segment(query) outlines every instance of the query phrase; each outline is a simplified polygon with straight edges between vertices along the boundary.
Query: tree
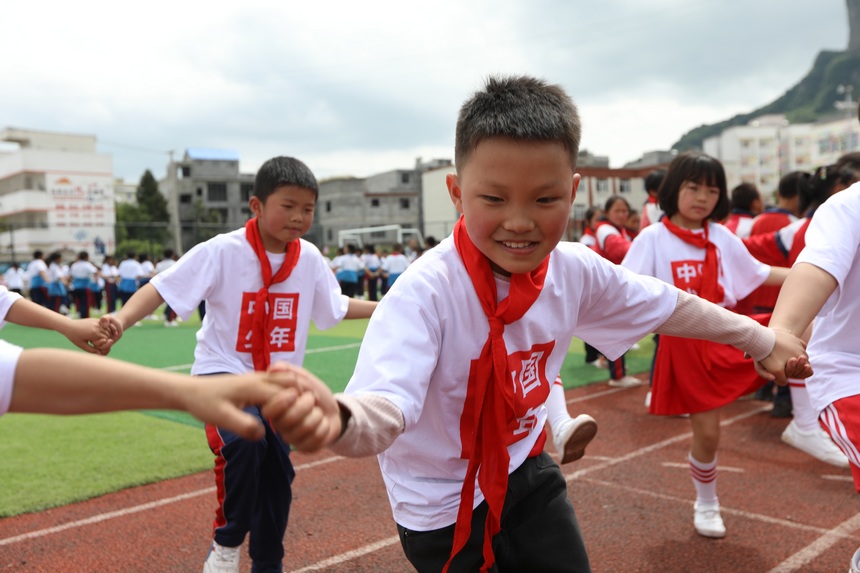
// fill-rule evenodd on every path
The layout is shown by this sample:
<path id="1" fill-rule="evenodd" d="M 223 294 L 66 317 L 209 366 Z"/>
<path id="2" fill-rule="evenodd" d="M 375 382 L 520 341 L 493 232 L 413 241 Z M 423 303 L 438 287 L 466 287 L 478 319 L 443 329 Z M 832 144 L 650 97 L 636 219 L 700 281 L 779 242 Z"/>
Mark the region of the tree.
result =
<path id="1" fill-rule="evenodd" d="M 149 169 L 142 176 L 136 194 L 137 204 L 116 204 L 116 228 L 115 233 L 117 246 L 130 243 L 137 246 L 133 250 L 155 255 L 161 252 L 166 244 L 170 242 L 169 217 L 166 200 L 159 190 L 157 182 Z M 147 248 L 139 248 L 142 244 Z"/>

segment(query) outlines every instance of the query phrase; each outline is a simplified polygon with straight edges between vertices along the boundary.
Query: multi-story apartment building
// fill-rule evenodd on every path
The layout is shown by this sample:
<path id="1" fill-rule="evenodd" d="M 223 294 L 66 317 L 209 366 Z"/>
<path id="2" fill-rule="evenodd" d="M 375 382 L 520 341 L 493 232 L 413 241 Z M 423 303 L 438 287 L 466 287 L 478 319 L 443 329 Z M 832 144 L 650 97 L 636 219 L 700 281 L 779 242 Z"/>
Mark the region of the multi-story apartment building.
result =
<path id="1" fill-rule="evenodd" d="M 220 233 L 236 229 L 244 225 L 250 215 L 249 200 L 253 190 L 255 174 L 239 173 L 239 152 L 223 149 L 187 148 L 181 160 L 169 162 L 166 177 L 159 182 L 159 188 L 167 200 L 171 231 L 175 241 L 175 247 L 181 254 L 198 243 Z"/>
<path id="2" fill-rule="evenodd" d="M 770 115 L 757 118 L 746 125 L 728 128 L 718 135 L 705 140 L 703 146 L 705 152 L 721 160 L 726 170 L 727 183 L 730 190 L 742 182 L 756 185 L 767 202 L 772 201 L 781 177 L 792 171 L 813 171 L 816 167 L 833 163 L 843 154 L 860 150 L 860 127 L 855 117 L 839 114 L 827 119 L 807 124 L 790 124 L 783 115 Z"/>
<path id="3" fill-rule="evenodd" d="M 97 260 L 106 253 L 112 253 L 115 247 L 115 214 L 111 155 L 96 152 L 96 136 L 10 128 L 0 130 L 0 209 L 0 259 L 27 261 L 34 250 L 63 251 L 67 256 L 86 250 Z"/>

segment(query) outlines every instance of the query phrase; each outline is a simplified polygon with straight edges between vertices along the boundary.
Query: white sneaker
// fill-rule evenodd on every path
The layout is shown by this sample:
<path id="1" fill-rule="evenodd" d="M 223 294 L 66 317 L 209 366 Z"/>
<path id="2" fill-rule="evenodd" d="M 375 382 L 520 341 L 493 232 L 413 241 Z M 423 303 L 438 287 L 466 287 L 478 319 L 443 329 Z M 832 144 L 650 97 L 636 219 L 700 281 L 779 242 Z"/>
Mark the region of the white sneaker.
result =
<path id="1" fill-rule="evenodd" d="M 710 538 L 722 538 L 726 536 L 726 531 L 724 523 L 721 517 L 719 503 L 709 504 L 701 504 L 697 501 L 694 507 L 694 526 L 697 533 L 702 536 Z"/>
<path id="2" fill-rule="evenodd" d="M 849 461 L 845 454 L 840 450 L 823 429 L 818 427 L 808 432 L 804 432 L 799 429 L 794 420 L 792 420 L 781 435 L 782 441 L 822 461 L 835 466 L 845 468 L 849 468 Z"/>
<path id="3" fill-rule="evenodd" d="M 177 327 L 179 326 L 177 322 L 175 320 L 173 321 L 166 321 L 165 323 L 165 327 Z"/>
<path id="4" fill-rule="evenodd" d="M 638 386 L 642 385 L 643 381 L 636 377 L 627 375 L 618 380 L 612 379 L 608 381 L 609 386 L 616 387 L 626 388 Z"/>
<path id="5" fill-rule="evenodd" d="M 586 446 L 590 443 L 597 433 L 597 423 L 590 415 L 582 414 L 574 418 L 571 418 L 562 423 L 559 433 L 553 436 L 554 443 L 556 451 L 561 458 L 560 464 L 564 464 L 581 459 L 584 455 Z"/>
<path id="6" fill-rule="evenodd" d="M 210 552 L 204 564 L 203 573 L 239 573 L 240 547 L 225 547 L 213 542 Z"/>
<path id="7" fill-rule="evenodd" d="M 854 554 L 851 561 L 851 565 L 848 573 L 860 573 L 860 548 Z"/>
<path id="8" fill-rule="evenodd" d="M 651 400 L 652 394 L 650 389 L 646 394 L 645 400 L 644 403 L 645 407 L 650 409 Z"/>

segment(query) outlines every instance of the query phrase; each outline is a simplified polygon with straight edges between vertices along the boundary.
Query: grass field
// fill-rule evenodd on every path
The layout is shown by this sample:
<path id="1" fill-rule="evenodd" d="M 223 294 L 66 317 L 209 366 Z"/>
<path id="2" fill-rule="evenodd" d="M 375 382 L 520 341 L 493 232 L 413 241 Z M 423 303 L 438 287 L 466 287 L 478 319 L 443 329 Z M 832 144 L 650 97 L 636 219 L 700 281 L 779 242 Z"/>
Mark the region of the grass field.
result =
<path id="1" fill-rule="evenodd" d="M 181 412 L 147 411 L 70 417 L 58 417 L 11 414 L 0 418 L 0 484 L 0 517 L 47 509 L 133 486 L 211 469 L 212 460 L 200 422 Z M 199 323 L 196 317 L 177 328 L 164 328 L 162 321 L 142 321 L 141 326 L 129 329 L 111 353 L 112 357 L 147 366 L 181 372 L 190 371 Z M 311 329 L 305 365 L 337 392 L 346 386 L 354 366 L 367 320 L 346 321 L 325 332 Z M 585 365 L 582 342 L 574 339 L 561 374 L 567 388 L 607 380 L 607 370 Z M 9 324 L 2 330 L 2 338 L 26 348 L 39 347 L 75 348 L 64 337 L 54 332 L 30 329 Z M 641 348 L 626 355 L 629 373 L 645 372 L 649 367 L 653 347 L 650 337 L 640 342 Z"/>

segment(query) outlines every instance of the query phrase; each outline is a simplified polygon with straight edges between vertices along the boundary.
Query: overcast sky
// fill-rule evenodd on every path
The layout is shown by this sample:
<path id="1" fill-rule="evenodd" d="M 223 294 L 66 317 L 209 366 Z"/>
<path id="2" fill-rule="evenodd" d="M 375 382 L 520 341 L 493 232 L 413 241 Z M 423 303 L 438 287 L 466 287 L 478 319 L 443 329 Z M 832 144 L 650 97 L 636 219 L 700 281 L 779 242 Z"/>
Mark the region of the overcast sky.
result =
<path id="1" fill-rule="evenodd" d="M 159 178 L 164 176 L 169 149 L 179 158 L 187 147 L 229 148 L 239 152 L 243 172 L 254 172 L 264 160 L 276 155 L 293 155 L 305 161 L 319 178 L 341 175 L 365 176 L 393 169 L 414 167 L 416 158 L 452 158 L 455 120 L 460 105 L 491 74 L 531 74 L 564 86 L 580 108 L 583 125 L 583 147 L 619 166 L 650 150 L 667 149 L 689 129 L 751 111 L 784 93 L 809 71 L 820 49 L 845 50 L 849 36 L 845 0 L 790 2 L 778 0 L 442 0 L 432 2 L 289 0 L 100 2 L 47 1 L 4 2 L 0 10 L 0 126 L 95 134 L 100 152 L 112 154 L 115 175 L 136 182 L 147 167 Z"/>

